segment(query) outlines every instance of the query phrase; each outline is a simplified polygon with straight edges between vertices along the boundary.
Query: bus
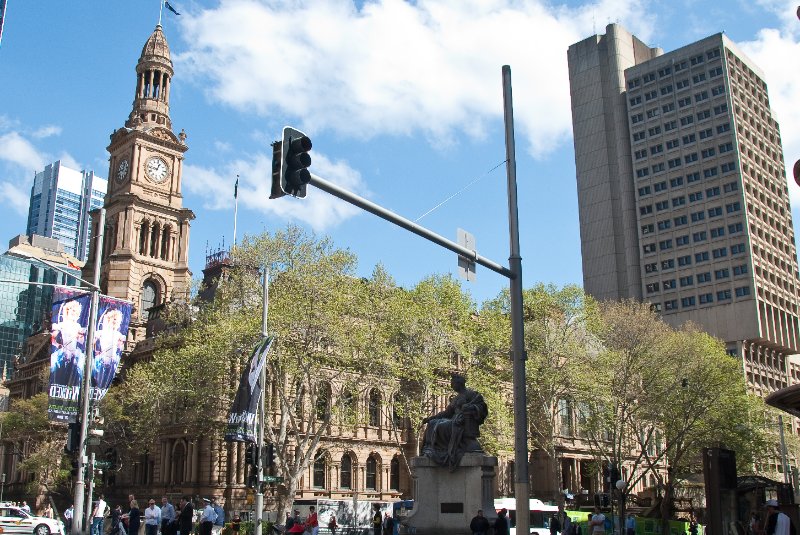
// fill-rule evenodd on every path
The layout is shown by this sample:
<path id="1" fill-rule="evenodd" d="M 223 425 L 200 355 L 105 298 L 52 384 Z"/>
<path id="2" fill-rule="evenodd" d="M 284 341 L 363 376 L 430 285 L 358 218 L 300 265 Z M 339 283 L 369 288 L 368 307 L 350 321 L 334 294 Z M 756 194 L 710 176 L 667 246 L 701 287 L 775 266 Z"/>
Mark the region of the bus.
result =
<path id="1" fill-rule="evenodd" d="M 558 513 L 558 507 L 554 505 L 550 505 L 544 504 L 540 499 L 529 499 L 530 517 L 530 533 L 538 535 L 550 535 L 549 527 L 550 519 L 553 515 Z M 516 498 L 499 498 L 494 500 L 494 507 L 497 512 L 504 508 L 508 511 L 508 517 L 510 521 L 510 535 L 516 535 Z"/>

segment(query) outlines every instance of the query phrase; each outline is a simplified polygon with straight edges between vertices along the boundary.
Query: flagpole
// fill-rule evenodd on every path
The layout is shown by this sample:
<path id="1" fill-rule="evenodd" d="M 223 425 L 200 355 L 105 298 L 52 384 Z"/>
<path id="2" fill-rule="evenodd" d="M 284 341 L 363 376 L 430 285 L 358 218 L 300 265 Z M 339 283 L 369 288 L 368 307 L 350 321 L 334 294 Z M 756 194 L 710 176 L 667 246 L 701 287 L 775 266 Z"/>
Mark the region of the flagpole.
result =
<path id="1" fill-rule="evenodd" d="M 159 14 L 158 25 L 160 26 L 162 22 L 162 15 L 164 3 L 164 0 L 159 0 L 160 5 Z"/>
<path id="2" fill-rule="evenodd" d="M 233 248 L 235 249 L 237 242 L 237 229 L 238 207 L 238 190 L 239 176 L 237 173 L 237 177 L 235 187 L 235 192 L 234 196 L 235 200 L 234 222 L 233 233 Z"/>

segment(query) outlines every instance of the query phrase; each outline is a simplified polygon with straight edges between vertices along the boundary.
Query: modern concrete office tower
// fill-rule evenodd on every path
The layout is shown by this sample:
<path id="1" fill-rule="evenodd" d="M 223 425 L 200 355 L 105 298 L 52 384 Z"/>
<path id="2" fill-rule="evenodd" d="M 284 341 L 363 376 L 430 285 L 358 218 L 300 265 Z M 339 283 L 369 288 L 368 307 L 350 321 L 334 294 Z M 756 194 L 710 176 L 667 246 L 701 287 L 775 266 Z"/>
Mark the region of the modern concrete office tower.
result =
<path id="1" fill-rule="evenodd" d="M 585 291 L 600 299 L 636 298 L 651 302 L 667 322 L 677 326 L 691 320 L 727 343 L 729 353 L 742 359 L 749 386 L 763 395 L 789 384 L 787 356 L 798 352 L 798 265 L 779 128 L 772 114 L 762 72 L 723 34 L 716 34 L 668 53 L 649 47 L 618 25 L 607 26 L 605 35 L 596 35 L 571 46 L 568 51 Z"/>
<path id="2" fill-rule="evenodd" d="M 35 175 L 31 192 L 26 234 L 56 238 L 64 247 L 65 252 L 83 261 L 87 259 L 90 237 L 89 212 L 103 205 L 108 186 L 107 180 L 96 175 L 91 171 L 71 169 L 60 161 L 56 161 Z"/>

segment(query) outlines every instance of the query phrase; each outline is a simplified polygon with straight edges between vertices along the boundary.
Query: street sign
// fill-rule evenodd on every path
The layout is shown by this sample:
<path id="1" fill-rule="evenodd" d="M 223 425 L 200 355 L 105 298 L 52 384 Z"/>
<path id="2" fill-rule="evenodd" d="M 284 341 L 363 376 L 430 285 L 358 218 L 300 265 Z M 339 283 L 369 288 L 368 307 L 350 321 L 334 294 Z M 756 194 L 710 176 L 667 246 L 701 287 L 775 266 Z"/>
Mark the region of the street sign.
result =
<path id="1" fill-rule="evenodd" d="M 92 446 L 96 446 L 100 445 L 101 441 L 100 437 L 93 436 L 89 436 L 88 438 L 87 436 L 87 445 Z"/>
<path id="2" fill-rule="evenodd" d="M 267 475 L 265 476 L 264 477 L 264 481 L 268 483 L 283 483 L 285 479 L 281 476 L 273 476 Z"/>
<path id="3" fill-rule="evenodd" d="M 460 277 L 470 282 L 476 281 L 476 263 L 458 254 L 458 271 Z M 457 231 L 457 243 L 464 248 L 475 251 L 475 239 L 473 235 L 460 228 Z"/>
<path id="4" fill-rule="evenodd" d="M 95 467 L 98 468 L 102 468 L 104 469 L 111 468 L 111 461 L 106 461 L 96 460 L 95 463 Z"/>

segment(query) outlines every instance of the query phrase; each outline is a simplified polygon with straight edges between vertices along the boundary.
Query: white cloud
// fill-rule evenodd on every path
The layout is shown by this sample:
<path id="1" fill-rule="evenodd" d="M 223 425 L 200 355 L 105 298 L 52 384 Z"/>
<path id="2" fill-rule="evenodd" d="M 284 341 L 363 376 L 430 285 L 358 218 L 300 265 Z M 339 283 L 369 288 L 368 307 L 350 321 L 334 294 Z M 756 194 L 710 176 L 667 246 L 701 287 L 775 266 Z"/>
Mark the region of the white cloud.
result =
<path id="1" fill-rule="evenodd" d="M 763 70 L 768 87 L 770 102 L 780 126 L 788 177 L 790 198 L 796 222 L 800 213 L 800 188 L 792 178 L 792 166 L 800 156 L 800 79 L 797 74 L 800 70 L 800 24 L 795 15 L 796 5 L 792 8 L 784 3 L 772 2 L 786 23 L 784 29 L 763 29 L 757 35 L 756 40 L 739 44 L 746 54 Z"/>
<path id="2" fill-rule="evenodd" d="M 356 208 L 327 194 L 310 195 L 302 201 L 289 197 L 270 200 L 272 154 L 258 154 L 249 158 L 229 162 L 221 169 L 209 169 L 188 164 L 184 168 L 183 188 L 187 192 L 202 198 L 206 209 L 215 210 L 232 209 L 234 201 L 233 195 L 236 176 L 239 175 L 239 207 L 286 219 L 293 219 L 307 223 L 316 231 L 324 231 L 359 212 Z M 315 151 L 313 158 L 315 171 L 337 185 L 352 191 L 365 191 L 360 175 L 344 162 L 333 161 Z"/>
<path id="3" fill-rule="evenodd" d="M 26 216 L 28 212 L 30 197 L 29 191 L 25 191 L 16 185 L 4 181 L 0 183 L 0 204 L 9 207 L 20 215 Z"/>
<path id="4" fill-rule="evenodd" d="M 33 138 L 41 139 L 53 136 L 61 135 L 62 129 L 60 126 L 52 125 L 46 125 L 36 130 L 31 134 Z"/>
<path id="5" fill-rule="evenodd" d="M 48 159 L 29 141 L 16 132 L 10 132 L 0 136 L 0 159 L 23 168 L 27 171 L 37 171 L 43 169 Z"/>
<path id="6" fill-rule="evenodd" d="M 433 142 L 450 143 L 462 132 L 479 139 L 484 136 L 487 122 L 502 118 L 501 66 L 508 63 L 512 68 L 517 126 L 532 153 L 543 156 L 571 135 L 571 126 L 566 55 L 568 46 L 595 31 L 605 32 L 595 21 L 619 21 L 645 39 L 651 34 L 651 21 L 643 20 L 639 0 L 604 0 L 574 8 L 558 7 L 540 0 L 421 0 L 415 3 L 396 0 L 377 0 L 358 7 L 351 1 L 334 0 L 294 1 L 222 0 L 219 6 L 180 18 L 188 51 L 174 57 L 182 72 L 197 78 L 207 89 L 210 98 L 245 111 L 264 115 L 285 114 L 309 132 L 332 129 L 354 137 L 422 134 Z"/>

